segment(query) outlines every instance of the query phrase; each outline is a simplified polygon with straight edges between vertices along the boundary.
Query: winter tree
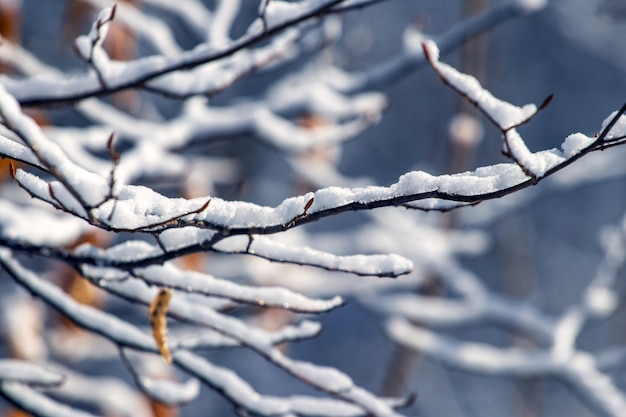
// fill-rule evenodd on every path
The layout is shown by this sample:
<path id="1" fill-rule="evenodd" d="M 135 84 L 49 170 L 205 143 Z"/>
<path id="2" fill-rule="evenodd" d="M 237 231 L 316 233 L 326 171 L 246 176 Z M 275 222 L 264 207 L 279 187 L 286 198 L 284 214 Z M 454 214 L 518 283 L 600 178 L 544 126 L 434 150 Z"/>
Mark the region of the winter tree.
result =
<path id="1" fill-rule="evenodd" d="M 67 416 L 369 416 L 430 415 L 487 416 L 626 415 L 626 382 L 620 368 L 625 358 L 620 272 L 626 257 L 626 229 L 624 191 L 626 129 L 622 8 L 617 2 L 567 0 L 552 6 L 541 0 L 414 2 L 371 0 L 174 0 L 72 0 L 57 2 L 0 0 L 0 49 L 0 286 L 0 387 L 2 415 Z M 591 86 L 606 85 L 595 97 L 566 86 L 582 67 Z M 562 60 L 559 73 L 542 72 L 547 60 Z"/>

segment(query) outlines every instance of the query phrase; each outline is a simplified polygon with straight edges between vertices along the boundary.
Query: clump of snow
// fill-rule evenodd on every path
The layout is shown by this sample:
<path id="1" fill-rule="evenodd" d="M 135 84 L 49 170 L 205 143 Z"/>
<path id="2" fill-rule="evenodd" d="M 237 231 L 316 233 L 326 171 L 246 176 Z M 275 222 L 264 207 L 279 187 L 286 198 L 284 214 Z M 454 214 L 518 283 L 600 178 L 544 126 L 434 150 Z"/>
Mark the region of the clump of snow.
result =
<path id="1" fill-rule="evenodd" d="M 549 170 L 565 160 L 559 151 L 553 149 L 534 153 L 530 152 L 520 135 L 514 128 L 505 132 L 506 145 L 508 150 L 515 161 L 528 173 L 537 178 L 541 177 Z"/>
<path id="2" fill-rule="evenodd" d="M 207 202 L 207 198 L 186 199 L 182 198 L 168 198 L 147 187 L 139 186 L 124 186 L 119 189 L 116 200 L 110 200 L 94 211 L 97 216 L 108 219 L 109 215 L 113 210 L 112 220 L 106 222 L 117 228 L 135 229 L 143 227 L 147 227 L 199 210 Z"/>
<path id="3" fill-rule="evenodd" d="M 50 189 L 48 183 L 37 176 L 22 169 L 17 169 L 15 178 L 20 186 L 29 192 L 33 196 L 43 201 L 45 201 L 57 207 L 58 203 L 51 198 L 49 191 Z M 82 213 L 81 209 L 78 213 Z"/>
<path id="4" fill-rule="evenodd" d="M 313 193 L 308 193 L 304 195 L 287 199 L 276 207 L 272 207 L 260 206 L 252 203 L 237 201 L 227 201 L 216 198 L 211 199 L 209 206 L 205 211 L 194 216 L 194 219 L 233 228 L 246 227 L 257 227 L 261 228 L 274 225 L 287 224 L 295 218 L 303 213 L 305 207 L 308 201 L 313 197 Z M 199 202 L 203 199 L 195 199 Z"/>
<path id="5" fill-rule="evenodd" d="M 566 138 L 561 146 L 563 153 L 563 157 L 568 159 L 575 155 L 590 145 L 595 141 L 595 138 L 589 137 L 581 133 L 575 133 L 571 134 Z"/>
<path id="6" fill-rule="evenodd" d="M 392 192 L 395 195 L 402 195 L 417 194 L 433 190 L 436 188 L 436 177 L 432 176 L 432 175 L 422 171 L 414 171 L 404 174 L 400 177 L 397 183 L 391 186 Z"/>

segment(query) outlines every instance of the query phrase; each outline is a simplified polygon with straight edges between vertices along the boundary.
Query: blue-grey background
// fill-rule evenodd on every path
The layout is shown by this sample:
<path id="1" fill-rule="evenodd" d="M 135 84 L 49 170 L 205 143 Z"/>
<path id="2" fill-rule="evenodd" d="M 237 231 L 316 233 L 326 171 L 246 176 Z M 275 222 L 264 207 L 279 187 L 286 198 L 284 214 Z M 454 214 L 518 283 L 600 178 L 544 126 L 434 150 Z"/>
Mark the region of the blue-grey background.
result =
<path id="1" fill-rule="evenodd" d="M 516 104 L 539 103 L 550 93 L 556 94 L 552 104 L 521 131 L 533 151 L 558 146 L 568 134 L 579 131 L 590 135 L 598 130 L 603 119 L 626 100 L 626 24 L 623 1 L 557 0 L 537 14 L 506 22 L 486 35 L 485 85 L 497 96 Z M 561 191 L 552 190 L 487 226 L 493 242 L 486 256 L 464 262 L 492 288 L 514 296 L 527 297 L 548 312 L 557 313 L 577 299 L 602 256 L 597 237 L 601 227 L 617 224 L 626 210 L 626 184 L 621 177 Z M 459 108 L 459 100 L 427 67 L 383 89 L 391 105 L 381 123 L 344 146 L 339 165 L 345 175 L 370 177 L 380 184 L 393 183 L 402 173 L 416 168 L 439 174 L 447 171 L 448 123 Z M 422 357 L 414 373 L 406 374 L 407 392 L 419 392 L 419 399 L 406 414 L 437 417 L 546 416 L 582 416 L 593 415 L 569 390 L 554 380 L 520 381 L 472 375 L 452 370 Z M 392 0 L 345 16 L 344 37 L 334 51 L 337 61 L 350 70 L 367 69 L 400 53 L 403 29 L 418 18 L 427 20 L 427 34 L 438 34 L 463 19 L 463 1 Z M 378 393 L 394 347 L 383 333 L 380 318 L 351 301 L 346 307 L 320 317 L 325 329 L 318 338 L 289 346 L 291 356 L 339 368 L 364 387 Z M 60 1 L 23 0 L 23 45 L 47 63 L 70 70 L 80 64 L 60 40 L 66 3 Z M 244 171 L 251 183 L 247 198 L 272 206 L 291 194 L 288 187 L 272 187 L 290 168 L 279 155 L 251 141 L 242 141 L 227 152 L 246 161 Z M 310 389 L 244 349 L 209 352 L 209 357 L 219 364 L 231 366 L 261 392 L 273 394 L 312 393 Z M 590 349 L 625 342 L 622 309 L 614 323 L 595 323 L 582 337 L 581 346 Z M 201 398 L 181 410 L 184 416 L 232 415 L 231 407 L 215 394 L 204 389 Z M 486 126 L 487 136 L 477 149 L 476 164 L 484 165 L 502 161 L 498 132 Z M 217 104 L 262 90 L 262 83 L 273 75 L 254 76 L 214 99 Z M 470 329 L 461 333 L 469 339 L 488 340 L 500 345 L 508 344 L 513 336 L 497 330 Z M 359 214 L 343 214 L 340 219 L 329 219 L 316 226 L 322 229 L 359 222 Z M 60 124 L 82 123 L 72 110 L 53 110 L 53 118 Z M 256 12 L 256 1 L 243 0 L 242 26 Z M 626 387 L 625 374 L 618 368 L 613 375 L 619 387 Z M 461 62 L 458 52 L 444 58 L 455 66 Z M 165 101 L 162 108 L 175 114 L 176 103 Z M 115 371 L 128 380 L 128 374 L 118 365 Z M 96 373 L 110 371 L 104 367 L 87 370 Z M 512 265 L 525 267 L 522 271 L 506 269 Z M 367 48 L 354 48 L 360 38 Z M 556 175 L 568 176 L 568 169 Z"/>

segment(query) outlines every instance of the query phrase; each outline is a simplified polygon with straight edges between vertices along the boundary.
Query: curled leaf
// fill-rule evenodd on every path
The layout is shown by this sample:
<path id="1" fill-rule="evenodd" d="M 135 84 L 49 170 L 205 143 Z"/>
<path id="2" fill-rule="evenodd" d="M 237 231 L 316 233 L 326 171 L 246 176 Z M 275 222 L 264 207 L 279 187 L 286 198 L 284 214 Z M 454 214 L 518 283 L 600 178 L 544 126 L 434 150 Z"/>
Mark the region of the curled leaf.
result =
<path id="1" fill-rule="evenodd" d="M 171 364 L 172 360 L 171 354 L 167 342 L 167 326 L 166 317 L 170 302 L 173 294 L 171 290 L 166 288 L 161 288 L 151 303 L 149 309 L 149 315 L 153 331 L 153 335 L 158 349 L 162 356 L 168 364 Z"/>

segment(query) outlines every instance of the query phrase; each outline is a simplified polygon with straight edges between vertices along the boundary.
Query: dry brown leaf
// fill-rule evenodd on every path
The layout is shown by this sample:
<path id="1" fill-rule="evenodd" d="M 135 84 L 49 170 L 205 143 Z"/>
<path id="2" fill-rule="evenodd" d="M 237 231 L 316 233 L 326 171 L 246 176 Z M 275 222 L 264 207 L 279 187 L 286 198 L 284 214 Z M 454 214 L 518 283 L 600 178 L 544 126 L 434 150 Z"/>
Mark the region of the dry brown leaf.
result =
<path id="1" fill-rule="evenodd" d="M 151 303 L 149 309 L 149 316 L 153 331 L 153 335 L 158 349 L 162 356 L 168 364 L 171 364 L 172 360 L 171 354 L 167 342 L 167 326 L 166 317 L 170 302 L 173 294 L 171 290 L 166 288 L 161 288 Z"/>

